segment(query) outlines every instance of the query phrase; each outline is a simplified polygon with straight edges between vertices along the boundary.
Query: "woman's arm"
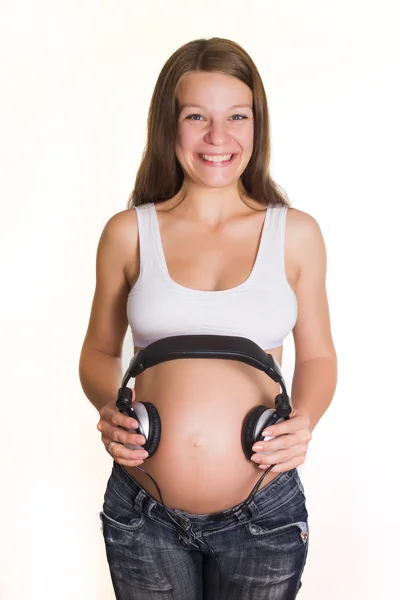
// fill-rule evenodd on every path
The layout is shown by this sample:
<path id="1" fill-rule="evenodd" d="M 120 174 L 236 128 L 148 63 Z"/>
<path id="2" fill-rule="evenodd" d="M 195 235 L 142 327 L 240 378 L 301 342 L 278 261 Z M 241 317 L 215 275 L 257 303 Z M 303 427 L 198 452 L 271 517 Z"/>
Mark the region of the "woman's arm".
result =
<path id="1" fill-rule="evenodd" d="M 256 454 L 251 457 L 253 461 L 260 464 L 262 470 L 274 464 L 272 472 L 282 472 L 295 468 L 304 462 L 314 427 L 325 412 L 332 400 L 335 391 L 337 378 L 337 360 L 331 333 L 330 321 L 325 281 L 326 275 L 326 253 L 324 241 L 318 224 L 311 216 L 295 209 L 291 209 L 288 216 L 286 249 L 290 257 L 290 263 L 295 265 L 295 271 L 297 275 L 295 289 L 298 305 L 298 316 L 293 332 L 295 347 L 295 367 L 291 392 L 293 411 L 290 419 L 267 428 L 262 434 L 266 437 L 276 437 L 270 441 L 258 443 L 252 447 L 255 452 L 266 452 L 270 454 Z"/>
<path id="2" fill-rule="evenodd" d="M 296 255 L 299 267 L 299 274 L 295 290 L 298 303 L 298 317 L 293 332 L 295 347 L 295 365 L 291 393 L 293 405 L 297 412 L 309 418 L 310 430 L 313 430 L 333 399 L 337 381 L 337 358 L 332 338 L 328 303 L 326 289 L 326 280 L 327 260 L 325 244 L 318 223 L 308 214 L 296 211 L 296 225 L 292 243 L 296 249 Z"/>
<path id="3" fill-rule="evenodd" d="M 98 411 L 116 397 L 122 378 L 121 356 L 123 343 L 127 328 L 126 305 L 129 288 L 127 266 L 134 274 L 139 267 L 136 214 L 134 210 L 120 212 L 110 219 L 104 229 L 99 242 L 96 264 L 96 285 L 88 328 L 81 352 L 79 367 L 80 381 L 85 394 Z"/>

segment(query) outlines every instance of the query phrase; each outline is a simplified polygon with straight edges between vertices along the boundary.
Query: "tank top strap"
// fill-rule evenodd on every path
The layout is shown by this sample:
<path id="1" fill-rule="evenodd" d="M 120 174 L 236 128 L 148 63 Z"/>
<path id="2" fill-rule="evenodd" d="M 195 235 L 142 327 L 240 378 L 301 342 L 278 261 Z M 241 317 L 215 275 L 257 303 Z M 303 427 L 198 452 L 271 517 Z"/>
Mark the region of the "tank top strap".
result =
<path id="1" fill-rule="evenodd" d="M 274 206 L 268 208 L 260 243 L 259 252 L 257 259 L 257 279 L 266 281 L 266 277 L 270 281 L 271 277 L 278 278 L 285 274 L 285 264 L 284 259 L 287 206 Z"/>
<path id="2" fill-rule="evenodd" d="M 137 217 L 139 241 L 140 261 L 140 266 L 141 278 L 144 273 L 156 269 L 160 269 L 161 266 L 158 247 L 157 230 L 158 223 L 157 225 L 154 203 L 148 203 L 135 207 Z"/>

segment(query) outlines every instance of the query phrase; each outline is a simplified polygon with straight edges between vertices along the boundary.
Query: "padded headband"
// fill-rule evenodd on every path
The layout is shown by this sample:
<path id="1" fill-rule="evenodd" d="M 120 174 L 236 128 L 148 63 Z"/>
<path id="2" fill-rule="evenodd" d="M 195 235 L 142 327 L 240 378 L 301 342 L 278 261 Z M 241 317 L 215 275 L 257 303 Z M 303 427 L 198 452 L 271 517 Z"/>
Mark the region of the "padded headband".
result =
<path id="1" fill-rule="evenodd" d="M 126 386 L 130 378 L 134 378 L 148 368 L 164 362 L 176 359 L 193 358 L 207 358 L 237 360 L 265 372 L 270 378 L 279 383 L 286 394 L 286 388 L 279 364 L 272 355 L 267 353 L 254 342 L 246 338 L 234 336 L 206 335 L 179 335 L 160 339 L 152 343 L 145 348 L 138 351 L 131 360 L 127 371 L 122 382 L 122 387 Z"/>
<path id="2" fill-rule="evenodd" d="M 282 392 L 275 397 L 276 412 L 281 418 L 288 418 L 292 410 L 290 398 L 287 393 L 286 387 L 279 364 L 272 355 L 267 353 L 254 342 L 246 338 L 234 336 L 206 335 L 182 335 L 163 338 L 152 343 L 145 348 L 140 350 L 134 355 L 124 376 L 118 393 L 117 406 L 121 411 L 129 411 L 132 400 L 132 390 L 127 387 L 129 380 L 151 367 L 170 360 L 189 358 L 207 358 L 235 360 L 249 365 L 264 372 L 274 381 L 280 384 Z"/>

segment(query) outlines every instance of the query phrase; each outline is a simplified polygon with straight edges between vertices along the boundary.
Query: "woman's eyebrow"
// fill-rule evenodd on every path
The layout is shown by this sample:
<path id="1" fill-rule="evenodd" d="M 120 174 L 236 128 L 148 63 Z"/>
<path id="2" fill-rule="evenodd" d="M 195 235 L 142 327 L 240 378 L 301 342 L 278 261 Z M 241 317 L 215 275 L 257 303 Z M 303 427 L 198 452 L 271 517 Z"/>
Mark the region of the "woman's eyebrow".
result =
<path id="1" fill-rule="evenodd" d="M 195 104 L 185 103 L 181 105 L 180 106 L 180 110 L 182 110 L 189 107 L 194 108 L 200 108 L 204 110 L 207 110 L 207 108 L 201 105 Z M 252 106 L 248 104 L 239 104 L 241 105 L 235 105 L 231 106 L 228 110 L 240 108 L 248 108 L 252 111 Z"/>

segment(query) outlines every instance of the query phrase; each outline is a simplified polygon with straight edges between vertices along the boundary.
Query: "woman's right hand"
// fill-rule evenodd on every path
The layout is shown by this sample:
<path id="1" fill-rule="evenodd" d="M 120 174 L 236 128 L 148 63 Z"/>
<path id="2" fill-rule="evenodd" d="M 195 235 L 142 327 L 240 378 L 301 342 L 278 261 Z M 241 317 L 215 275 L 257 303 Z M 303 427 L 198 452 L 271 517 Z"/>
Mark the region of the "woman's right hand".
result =
<path id="1" fill-rule="evenodd" d="M 116 401 L 113 400 L 99 410 L 100 418 L 97 428 L 102 434 L 101 439 L 107 451 L 115 461 L 122 465 L 134 467 L 140 465 L 148 455 L 147 451 L 143 449 L 130 449 L 125 447 L 125 444 L 142 446 L 147 441 L 143 435 L 126 431 L 121 428 L 130 429 L 138 429 L 138 422 L 134 419 L 120 412 L 116 407 Z M 135 393 L 133 389 L 133 399 Z"/>

